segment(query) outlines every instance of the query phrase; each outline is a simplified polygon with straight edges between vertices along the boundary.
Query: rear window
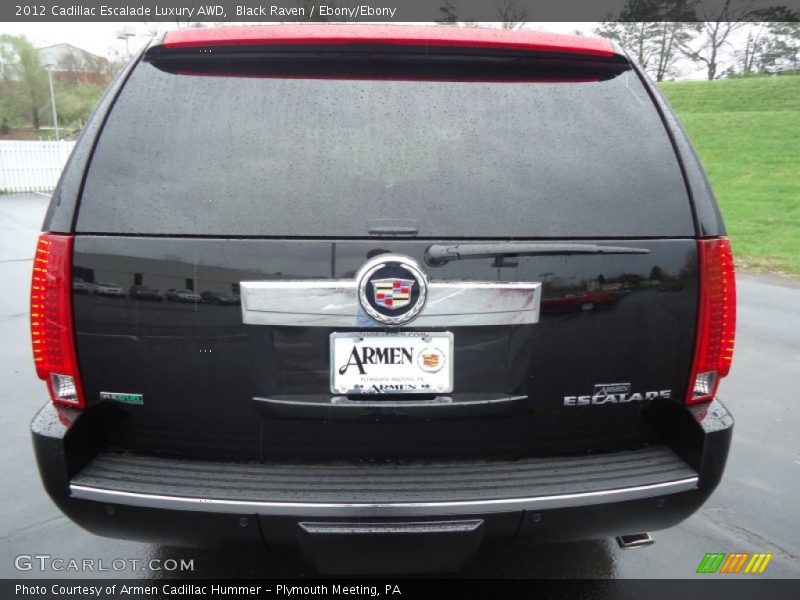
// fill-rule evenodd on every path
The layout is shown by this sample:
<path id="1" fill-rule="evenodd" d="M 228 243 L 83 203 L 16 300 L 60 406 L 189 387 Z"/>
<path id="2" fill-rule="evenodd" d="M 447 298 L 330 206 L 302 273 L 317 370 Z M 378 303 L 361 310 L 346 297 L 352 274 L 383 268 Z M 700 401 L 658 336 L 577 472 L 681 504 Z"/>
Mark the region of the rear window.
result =
<path id="1" fill-rule="evenodd" d="M 422 78 L 326 77 L 303 72 L 295 75 L 160 68 L 149 61 L 137 65 L 114 105 L 98 141 L 85 182 L 77 225 L 78 232 L 142 234 L 188 234 L 230 236 L 364 237 L 381 230 L 380 224 L 401 221 L 421 237 L 499 238 L 693 236 L 694 230 L 685 184 L 666 130 L 644 86 L 630 69 L 598 78 L 442 81 Z"/>

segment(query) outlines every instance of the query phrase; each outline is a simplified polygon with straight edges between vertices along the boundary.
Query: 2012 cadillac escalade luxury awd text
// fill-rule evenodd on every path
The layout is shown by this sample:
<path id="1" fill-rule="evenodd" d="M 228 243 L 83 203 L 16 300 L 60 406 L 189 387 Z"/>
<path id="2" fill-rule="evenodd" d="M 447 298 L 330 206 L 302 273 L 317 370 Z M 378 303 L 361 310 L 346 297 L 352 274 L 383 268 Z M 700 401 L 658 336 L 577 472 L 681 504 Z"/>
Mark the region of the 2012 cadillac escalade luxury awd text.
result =
<path id="1" fill-rule="evenodd" d="M 526 538 L 540 543 L 632 534 L 672 526 L 697 511 L 721 479 L 731 437 L 732 419 L 715 394 L 731 363 L 735 319 L 734 275 L 729 243 L 705 174 L 669 105 L 620 49 L 603 40 L 525 32 L 427 27 L 281 25 L 176 31 L 156 41 L 117 78 L 86 127 L 55 190 L 36 253 L 30 304 L 35 363 L 51 397 L 31 425 L 43 484 L 60 509 L 78 524 L 97 534 L 170 543 L 251 542 L 296 549 L 322 572 L 443 570 L 460 568 L 486 540 Z"/>

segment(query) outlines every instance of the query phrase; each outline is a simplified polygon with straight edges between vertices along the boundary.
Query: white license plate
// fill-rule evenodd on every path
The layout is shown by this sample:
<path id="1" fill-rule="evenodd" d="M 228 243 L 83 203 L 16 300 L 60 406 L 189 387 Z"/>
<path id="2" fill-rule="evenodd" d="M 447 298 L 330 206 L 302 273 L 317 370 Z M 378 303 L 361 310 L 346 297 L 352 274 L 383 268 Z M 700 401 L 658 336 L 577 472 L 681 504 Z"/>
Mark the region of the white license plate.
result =
<path id="1" fill-rule="evenodd" d="M 381 394 L 448 393 L 453 391 L 453 334 L 449 332 L 399 332 L 393 333 L 371 332 L 354 333 L 334 333 L 330 335 L 331 365 L 331 391 L 336 394 Z"/>

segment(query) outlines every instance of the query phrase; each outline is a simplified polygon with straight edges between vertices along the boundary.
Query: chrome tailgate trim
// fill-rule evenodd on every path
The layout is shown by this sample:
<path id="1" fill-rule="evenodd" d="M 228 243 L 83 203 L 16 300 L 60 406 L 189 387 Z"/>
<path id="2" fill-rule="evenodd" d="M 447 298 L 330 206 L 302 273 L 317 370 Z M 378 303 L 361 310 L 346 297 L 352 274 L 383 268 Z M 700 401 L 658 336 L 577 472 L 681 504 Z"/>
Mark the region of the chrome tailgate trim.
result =
<path id="1" fill-rule="evenodd" d="M 367 316 L 359 302 L 356 280 L 298 280 L 294 281 L 242 281 L 240 285 L 243 323 L 254 325 L 380 328 L 387 327 Z M 401 327 L 406 328 L 536 324 L 539 319 L 541 282 L 429 282 L 427 302 L 420 315 Z"/>

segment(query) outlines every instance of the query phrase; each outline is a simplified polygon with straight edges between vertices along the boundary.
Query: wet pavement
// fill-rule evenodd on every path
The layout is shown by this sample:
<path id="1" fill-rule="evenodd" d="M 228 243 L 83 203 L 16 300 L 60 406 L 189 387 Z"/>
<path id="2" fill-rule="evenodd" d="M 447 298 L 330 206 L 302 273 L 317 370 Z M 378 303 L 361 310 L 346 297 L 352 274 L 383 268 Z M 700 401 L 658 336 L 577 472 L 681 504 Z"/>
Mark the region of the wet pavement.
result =
<path id="1" fill-rule="evenodd" d="M 775 554 L 764 576 L 800 578 L 800 525 L 795 502 L 800 492 L 800 398 L 797 379 L 800 372 L 800 284 L 775 278 L 744 275 L 739 277 L 739 320 L 734 365 L 730 376 L 722 382 L 720 397 L 736 418 L 732 449 L 723 482 L 700 511 L 675 528 L 655 533 L 656 545 L 640 550 L 620 550 L 613 539 L 535 547 L 516 545 L 488 546 L 467 570 L 457 575 L 470 577 L 691 578 L 706 552 L 769 552 Z M 49 197 L 41 194 L 0 195 L 0 373 L 3 425 L 0 440 L 3 485 L 0 490 L 0 577 L 102 577 L 159 578 L 179 573 L 141 569 L 141 564 L 155 558 L 170 567 L 169 559 L 193 561 L 194 570 L 179 575 L 190 577 L 288 577 L 305 575 L 297 564 L 258 547 L 198 549 L 175 548 L 97 537 L 77 527 L 57 510 L 41 487 L 30 441 L 29 421 L 45 401 L 45 385 L 36 378 L 32 363 L 28 322 L 28 298 L 32 254 Z M 125 569 L 92 572 L 40 571 L 35 564 L 31 570 L 17 571 L 15 558 L 21 555 L 48 555 L 55 558 L 102 561 L 108 569 L 113 558 L 129 561 Z"/>

